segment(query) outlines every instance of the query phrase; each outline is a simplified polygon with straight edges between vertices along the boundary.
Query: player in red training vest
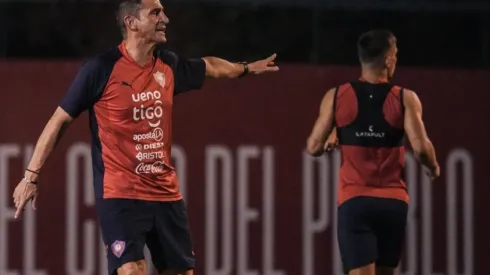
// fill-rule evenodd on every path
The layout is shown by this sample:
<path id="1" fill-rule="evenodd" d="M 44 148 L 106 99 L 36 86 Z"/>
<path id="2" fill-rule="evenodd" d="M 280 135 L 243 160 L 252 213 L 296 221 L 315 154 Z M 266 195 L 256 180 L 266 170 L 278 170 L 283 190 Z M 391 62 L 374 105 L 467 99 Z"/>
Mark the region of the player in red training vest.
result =
<path id="1" fill-rule="evenodd" d="M 319 116 L 307 141 L 308 152 L 316 157 L 322 155 L 325 149 L 330 146 L 334 138 L 327 139 L 335 127 L 342 158 L 338 186 L 338 241 L 345 272 L 351 275 L 392 275 L 400 260 L 404 240 L 409 200 L 406 185 L 403 176 L 405 161 L 404 136 L 407 135 L 416 157 L 427 170 L 430 177 L 434 178 L 439 176 L 440 170 L 433 146 L 427 135 L 422 118 L 422 106 L 417 96 L 413 91 L 388 83 L 394 73 L 397 60 L 397 51 L 396 38 L 391 32 L 383 30 L 373 30 L 362 35 L 358 42 L 358 52 L 362 67 L 362 75 L 359 79 L 339 86 L 328 91 L 322 100 Z"/>
<path id="2" fill-rule="evenodd" d="M 118 20 L 124 39 L 120 45 L 87 61 L 80 70 L 68 91 L 42 133 L 24 177 L 14 191 L 14 203 L 17 208 L 16 219 L 28 201 L 33 200 L 33 207 L 37 194 L 37 182 L 41 169 L 69 124 L 83 112 L 88 110 L 92 137 L 92 160 L 97 212 L 104 241 L 108 250 L 107 254 L 109 274 L 130 275 L 146 275 L 146 267 L 143 250 L 145 245 L 149 247 L 154 265 L 161 275 L 193 274 L 195 262 L 186 208 L 181 195 L 175 169 L 171 164 L 172 122 L 173 96 L 184 92 L 201 88 L 206 77 L 217 78 L 237 78 L 248 73 L 255 74 L 279 71 L 273 62 L 275 55 L 263 60 L 247 64 L 232 63 L 216 57 L 207 57 L 196 59 L 183 58 L 161 47 L 166 41 L 166 27 L 169 21 L 159 0 L 123 0 L 119 5 Z"/>

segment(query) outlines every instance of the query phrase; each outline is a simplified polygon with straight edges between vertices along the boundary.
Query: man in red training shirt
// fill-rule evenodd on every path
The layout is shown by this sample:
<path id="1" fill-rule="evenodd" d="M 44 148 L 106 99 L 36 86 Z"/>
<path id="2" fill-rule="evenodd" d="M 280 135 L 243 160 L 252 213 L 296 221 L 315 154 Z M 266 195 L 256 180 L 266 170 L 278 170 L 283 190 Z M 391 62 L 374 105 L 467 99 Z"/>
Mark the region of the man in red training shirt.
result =
<path id="1" fill-rule="evenodd" d="M 119 46 L 88 60 L 81 68 L 71 86 L 41 135 L 24 177 L 14 191 L 14 201 L 17 208 L 16 219 L 28 201 L 33 199 L 33 207 L 37 194 L 37 181 L 42 168 L 66 128 L 84 111 L 88 109 L 92 139 L 92 157 L 97 211 L 104 241 L 108 249 L 107 255 L 109 274 L 130 275 L 147 275 L 143 251 L 145 243 L 151 252 L 153 263 L 160 274 L 193 274 L 195 262 L 186 208 L 181 195 L 175 170 L 171 163 L 172 123 L 173 96 L 184 92 L 201 88 L 206 76 L 213 78 L 238 78 L 249 73 L 256 74 L 279 71 L 274 64 L 275 55 L 263 60 L 247 64 L 232 63 L 216 57 L 206 57 L 199 59 L 186 59 L 162 48 L 162 44 L 166 42 L 166 27 L 169 21 L 159 0 L 123 0 L 118 7 L 118 19 L 124 40 Z"/>
<path id="2" fill-rule="evenodd" d="M 322 100 L 319 116 L 307 141 L 307 151 L 317 157 L 323 154 L 325 148 L 330 147 L 333 139 L 326 140 L 335 128 L 342 159 L 339 176 L 338 201 L 338 241 L 345 272 L 351 275 L 392 275 L 400 260 L 404 239 L 408 208 L 408 193 L 403 177 L 405 162 L 404 136 L 407 135 L 416 157 L 427 170 L 432 178 L 439 176 L 440 170 L 433 146 L 427 135 L 422 118 L 422 105 L 413 91 L 388 83 L 394 73 L 397 60 L 397 51 L 396 38 L 391 32 L 383 30 L 372 30 L 362 35 L 358 42 L 358 52 L 362 67 L 362 76 L 357 80 L 346 83 L 328 91 Z"/>

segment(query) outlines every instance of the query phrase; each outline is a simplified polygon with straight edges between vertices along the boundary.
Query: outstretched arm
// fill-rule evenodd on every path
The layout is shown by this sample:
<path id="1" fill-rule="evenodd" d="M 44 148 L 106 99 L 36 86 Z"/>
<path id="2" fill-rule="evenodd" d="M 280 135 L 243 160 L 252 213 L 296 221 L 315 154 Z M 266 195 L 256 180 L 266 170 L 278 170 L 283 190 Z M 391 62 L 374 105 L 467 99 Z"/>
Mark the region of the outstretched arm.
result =
<path id="1" fill-rule="evenodd" d="M 420 163 L 427 168 L 430 172 L 429 176 L 433 178 L 438 177 L 440 173 L 440 169 L 437 161 L 434 147 L 428 137 L 422 118 L 422 105 L 417 95 L 412 91 L 406 89 L 404 93 L 405 111 L 404 127 L 415 156 Z"/>
<path id="2" fill-rule="evenodd" d="M 276 57 L 276 54 L 273 55 L 265 59 L 250 63 L 246 65 L 239 63 L 233 63 L 217 57 L 206 57 L 202 58 L 206 64 L 206 76 L 213 78 L 236 78 L 246 74 L 260 74 L 268 72 L 275 72 L 279 70 L 278 66 L 275 65 L 274 61 Z"/>
<path id="3" fill-rule="evenodd" d="M 334 128 L 333 117 L 333 105 L 335 89 L 330 89 L 325 95 L 322 101 L 320 108 L 320 112 L 318 117 L 315 123 L 312 131 L 310 135 L 307 140 L 307 149 L 308 153 L 314 156 L 321 156 L 324 151 L 324 147 L 327 140 L 332 132 Z"/>

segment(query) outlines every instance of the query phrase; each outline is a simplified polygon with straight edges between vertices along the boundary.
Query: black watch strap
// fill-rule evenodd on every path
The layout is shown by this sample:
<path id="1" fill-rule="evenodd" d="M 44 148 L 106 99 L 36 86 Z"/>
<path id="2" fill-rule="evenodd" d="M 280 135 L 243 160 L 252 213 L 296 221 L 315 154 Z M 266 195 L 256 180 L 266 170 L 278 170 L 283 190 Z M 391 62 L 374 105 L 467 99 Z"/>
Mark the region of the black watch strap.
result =
<path id="1" fill-rule="evenodd" d="M 246 76 L 249 72 L 248 63 L 246 62 L 241 62 L 238 64 L 242 64 L 244 66 L 244 70 L 242 74 L 239 76 L 240 78 Z"/>

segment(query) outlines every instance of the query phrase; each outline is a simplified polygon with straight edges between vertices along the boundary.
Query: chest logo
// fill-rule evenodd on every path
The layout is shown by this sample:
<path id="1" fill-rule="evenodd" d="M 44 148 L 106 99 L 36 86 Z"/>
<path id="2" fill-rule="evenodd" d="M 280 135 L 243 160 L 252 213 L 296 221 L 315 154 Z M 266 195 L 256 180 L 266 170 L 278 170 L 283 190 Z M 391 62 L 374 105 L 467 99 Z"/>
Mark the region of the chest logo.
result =
<path id="1" fill-rule="evenodd" d="M 159 85 L 163 88 L 165 86 L 165 82 L 166 82 L 164 73 L 163 73 L 159 71 L 158 71 L 153 74 L 154 78 Z"/>

